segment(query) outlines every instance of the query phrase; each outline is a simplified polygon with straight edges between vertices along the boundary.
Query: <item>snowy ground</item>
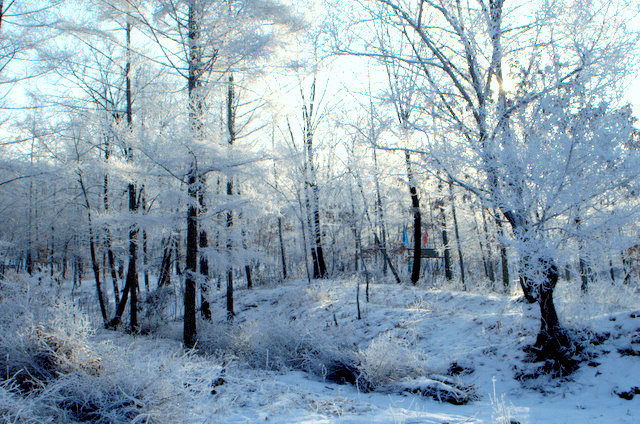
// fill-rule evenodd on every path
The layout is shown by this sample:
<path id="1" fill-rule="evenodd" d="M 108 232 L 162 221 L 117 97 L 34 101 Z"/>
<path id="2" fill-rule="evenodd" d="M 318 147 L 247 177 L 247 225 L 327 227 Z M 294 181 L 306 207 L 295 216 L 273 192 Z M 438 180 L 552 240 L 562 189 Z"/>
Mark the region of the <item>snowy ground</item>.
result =
<path id="1" fill-rule="evenodd" d="M 555 380 L 545 377 L 522 382 L 513 377 L 531 365 L 524 363 L 523 347 L 533 342 L 539 325 L 537 308 L 518 301 L 517 297 L 430 289 L 394 284 L 372 284 L 368 303 L 362 284 L 360 288 L 362 319 L 357 320 L 355 280 L 313 282 L 311 286 L 303 281 L 236 291 L 236 318 L 232 327 L 226 322 L 224 298 L 221 291 L 212 307 L 215 320 L 210 324 L 199 323 L 200 338 L 198 355 L 184 355 L 180 348 L 181 322 L 171 322 L 155 328 L 162 337 L 130 336 L 100 329 L 88 338 L 91 349 L 103 358 L 124 351 L 135 376 L 152 370 L 173 369 L 162 383 L 169 392 L 172 380 L 190 389 L 198 394 L 166 399 L 155 410 L 152 422 L 163 422 L 162 411 L 184 409 L 169 422 L 259 423 L 509 423 L 635 423 L 640 421 L 640 394 L 628 401 L 617 395 L 640 386 L 640 307 L 635 294 L 623 288 L 604 288 L 581 299 L 567 283 L 558 287 L 557 302 L 561 320 L 569 327 L 583 330 L 575 336 L 594 341 L 597 334 L 610 334 L 605 341 L 586 350 L 592 356 L 571 377 Z M 401 390 L 427 376 L 447 374 L 453 363 L 465 370 L 452 377 L 465 386 L 473 386 L 478 398 L 460 407 Z M 365 392 L 351 384 L 336 384 L 323 378 L 328 371 L 324 368 L 332 360 L 356 360 L 371 379 L 378 384 L 373 392 Z M 87 297 L 91 284 L 85 283 Z"/>

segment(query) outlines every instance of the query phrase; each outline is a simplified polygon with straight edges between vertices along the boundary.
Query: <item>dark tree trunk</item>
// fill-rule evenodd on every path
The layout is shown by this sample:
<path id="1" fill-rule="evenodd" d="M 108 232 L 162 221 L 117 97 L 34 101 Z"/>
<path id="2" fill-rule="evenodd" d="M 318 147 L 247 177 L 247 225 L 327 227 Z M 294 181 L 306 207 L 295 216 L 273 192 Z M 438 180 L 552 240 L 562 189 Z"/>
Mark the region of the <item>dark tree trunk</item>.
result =
<path id="1" fill-rule="evenodd" d="M 442 240 L 444 252 L 444 259 L 445 275 L 446 279 L 450 281 L 453 277 L 451 263 L 450 245 L 449 244 L 447 226 L 445 208 L 445 204 L 444 200 L 439 200 L 438 202 L 440 214 Z M 441 195 L 442 193 L 442 182 L 438 182 L 438 190 Z"/>
<path id="2" fill-rule="evenodd" d="M 579 259 L 579 266 L 581 278 L 581 291 L 587 294 L 589 285 L 593 280 L 593 274 L 592 269 L 588 261 L 582 256 Z"/>
<path id="3" fill-rule="evenodd" d="M 99 267 L 96 253 L 93 229 L 92 227 L 91 208 L 87 192 L 83 181 L 82 174 L 78 171 L 78 181 L 85 201 L 85 205 L 87 209 L 88 224 L 89 236 L 90 252 L 97 293 L 100 308 L 103 320 L 106 326 L 108 320 L 105 301 L 101 285 Z"/>
<path id="4" fill-rule="evenodd" d="M 148 239 L 146 229 L 143 229 L 143 258 L 144 274 L 144 278 L 145 288 L 148 293 L 150 290 L 149 274 L 148 265 Z"/>
<path id="5" fill-rule="evenodd" d="M 420 277 L 421 251 L 421 240 L 422 236 L 421 231 L 421 217 L 419 201 L 410 162 L 410 156 L 408 152 L 405 152 L 405 157 L 409 187 L 410 196 L 412 205 L 412 211 L 414 222 L 414 226 L 413 230 L 414 236 L 413 259 L 411 278 L 412 283 L 416 285 Z"/>
<path id="6" fill-rule="evenodd" d="M 188 187 L 189 205 L 187 215 L 187 230 L 185 280 L 183 338 L 184 345 L 188 348 L 194 348 L 197 339 L 196 316 L 196 285 L 198 269 L 198 209 L 201 193 L 201 187 L 202 180 L 198 173 L 198 169 L 195 157 L 190 166 L 188 177 Z M 200 138 L 202 105 L 198 90 L 200 86 L 200 47 L 198 43 L 200 34 L 199 19 L 197 15 L 195 0 L 190 0 L 188 7 L 188 20 L 187 27 L 189 44 L 188 67 L 188 108 L 190 129 L 194 140 Z"/>
<path id="7" fill-rule="evenodd" d="M 184 317 L 183 338 L 185 347 L 192 348 L 195 346 L 197 336 L 196 321 L 196 286 L 198 254 L 198 221 L 197 213 L 198 191 L 198 179 L 196 175 L 197 171 L 193 163 L 188 178 L 188 191 L 190 203 L 188 209 L 187 220 L 186 261 L 185 276 Z"/>
<path id="8" fill-rule="evenodd" d="M 525 256 L 525 257 L 521 259 L 520 270 L 519 282 L 525 299 L 529 304 L 535 303 L 538 299 L 538 292 L 536 289 L 536 281 L 531 281 L 527 274 L 527 263 L 531 261 L 531 258 Z"/>
<path id="9" fill-rule="evenodd" d="M 30 244 L 29 242 L 29 246 L 27 248 L 26 263 L 26 267 L 25 267 L 28 274 L 31 275 L 33 274 L 33 259 Z"/>
<path id="10" fill-rule="evenodd" d="M 538 304 L 540 309 L 540 330 L 533 348 L 539 358 L 552 362 L 553 371 L 565 376 L 576 369 L 576 362 L 572 357 L 575 347 L 559 321 L 553 300 L 553 293 L 559 277 L 558 269 L 553 259 L 544 257 L 540 255 L 534 257 L 529 254 L 522 257 L 523 268 L 520 281 L 531 288 L 536 287 Z M 525 244 L 530 243 L 528 224 L 524 217 L 508 210 L 504 215 L 510 223 L 516 237 Z M 531 281 L 534 277 L 536 281 Z"/>
<path id="11" fill-rule="evenodd" d="M 115 303 L 119 303 L 120 299 L 120 292 L 118 284 L 118 278 L 115 265 L 115 260 L 113 251 L 110 246 L 110 238 L 109 240 L 109 244 L 108 248 L 107 253 L 108 262 L 111 274 L 112 282 L 114 291 Z"/>
<path id="12" fill-rule="evenodd" d="M 461 280 L 463 289 L 466 290 L 465 274 L 464 263 L 461 244 L 455 204 L 455 198 L 453 194 L 453 185 L 450 181 L 449 185 L 450 197 L 452 213 L 454 224 L 454 232 L 456 239 L 460 270 L 461 276 Z"/>
<path id="13" fill-rule="evenodd" d="M 226 300 L 227 318 L 229 322 L 233 321 L 235 315 L 234 310 L 234 298 L 233 273 L 233 269 L 230 269 L 227 274 Z"/>
<path id="14" fill-rule="evenodd" d="M 283 239 L 282 222 L 282 218 L 278 216 L 278 232 L 279 236 L 280 248 L 281 259 L 283 279 L 287 279 L 287 270 L 286 263 L 285 248 Z"/>
<path id="15" fill-rule="evenodd" d="M 314 271 L 314 278 L 325 278 L 327 274 L 327 270 L 322 245 L 322 235 L 320 219 L 319 190 L 317 185 L 314 164 L 314 152 L 313 148 L 315 93 L 316 84 L 315 77 L 311 87 L 309 103 L 307 104 L 303 94 L 303 101 L 304 145 L 305 153 L 304 157 L 305 189 L 305 194 L 307 202 L 307 209 L 310 223 L 309 226 L 311 249 Z"/>
<path id="16" fill-rule="evenodd" d="M 510 282 L 508 259 L 507 252 L 504 240 L 504 232 L 502 222 L 499 218 L 497 214 L 495 214 L 495 222 L 498 229 L 498 235 L 500 239 L 500 251 L 502 272 L 502 276 L 503 288 L 506 294 L 509 292 Z"/>
<path id="17" fill-rule="evenodd" d="M 376 191 L 376 207 L 380 229 L 381 235 L 381 246 L 386 250 L 387 241 L 386 229 L 386 225 L 384 215 L 384 211 L 378 175 L 377 154 L 375 144 L 373 147 L 374 171 L 375 175 L 374 175 Z M 383 259 L 383 275 L 387 276 L 387 262 Z"/>
<path id="18" fill-rule="evenodd" d="M 283 234 L 282 221 L 282 217 L 278 216 L 277 222 L 278 226 L 278 233 L 280 248 L 280 253 L 282 270 L 283 280 L 287 280 L 287 271 L 285 249 Z M 273 163 L 273 168 L 275 189 L 278 190 L 278 178 L 276 164 L 275 159 Z M 275 138 L 272 132 L 272 143 L 275 147 Z"/>
<path id="19" fill-rule="evenodd" d="M 245 274 L 247 281 L 247 287 L 248 289 L 252 289 L 253 286 L 251 274 L 251 269 L 250 265 L 245 265 Z"/>
<path id="20" fill-rule="evenodd" d="M 183 273 L 181 266 L 182 257 L 180 253 L 181 246 L 181 242 L 182 238 L 178 235 L 174 241 L 173 246 L 173 251 L 175 270 L 176 275 L 177 275 L 181 277 Z"/>
<path id="21" fill-rule="evenodd" d="M 120 289 L 118 286 L 118 275 L 116 271 L 116 263 L 111 244 L 111 233 L 108 226 L 105 225 L 104 230 L 104 245 L 107 251 L 107 258 L 111 275 L 111 281 L 113 285 L 113 294 L 117 305 L 120 301 Z M 103 197 L 104 209 L 105 213 L 109 212 L 109 174 L 104 175 Z M 108 166 L 109 157 L 110 153 L 109 140 L 107 137 L 105 140 L 105 151 L 104 156 Z"/>
<path id="22" fill-rule="evenodd" d="M 51 282 L 53 282 L 54 270 L 55 245 L 55 228 L 53 225 L 51 228 L 51 240 L 49 256 L 49 262 L 50 272 Z"/>
<path id="23" fill-rule="evenodd" d="M 576 370 L 578 366 L 578 361 L 572 357 L 575 352 L 575 347 L 572 341 L 564 329 L 560 324 L 554 304 L 553 299 L 553 292 L 559 276 L 557 267 L 551 260 L 547 261 L 541 260 L 540 262 L 544 267 L 544 276 L 545 280 L 540 284 L 539 295 L 539 302 L 541 317 L 541 323 L 540 330 L 534 347 L 538 350 L 538 355 L 546 360 L 551 362 L 552 368 L 552 372 L 560 376 L 565 376 Z"/>
<path id="24" fill-rule="evenodd" d="M 609 272 L 612 283 L 615 283 L 615 271 L 612 258 L 610 258 L 609 261 Z"/>
<path id="25" fill-rule="evenodd" d="M 203 318 L 207 320 L 211 320 L 211 310 L 208 298 L 208 292 L 210 280 L 209 271 L 209 265 L 206 256 L 201 251 L 200 258 L 200 276 L 202 280 L 201 285 L 201 313 Z M 201 231 L 199 241 L 201 250 L 205 250 L 208 246 L 207 235 L 205 231 Z"/>
<path id="26" fill-rule="evenodd" d="M 485 277 L 488 278 L 489 275 L 488 268 L 487 258 L 485 252 L 485 247 L 483 243 L 484 237 L 479 225 L 477 219 L 475 212 L 474 213 L 474 220 L 475 228 L 478 240 L 480 253 L 481 253 L 484 272 Z"/>
<path id="27" fill-rule="evenodd" d="M 230 323 L 235 316 L 234 311 L 234 296 L 233 273 L 232 251 L 233 247 L 232 239 L 233 215 L 232 211 L 228 209 L 227 216 L 227 250 L 229 257 L 229 261 L 227 273 L 226 301 L 227 319 Z M 233 74 L 229 76 L 227 96 L 227 127 L 229 134 L 229 138 L 228 143 L 230 148 L 234 144 L 236 137 L 236 129 L 235 125 L 236 115 L 236 105 L 235 90 Z M 227 178 L 227 196 L 232 196 L 234 192 L 233 189 L 233 177 L 229 175 Z"/>
<path id="28" fill-rule="evenodd" d="M 90 251 L 92 263 L 92 267 L 96 284 L 97 296 L 98 296 L 99 304 L 104 323 L 106 324 L 108 319 L 107 316 L 106 305 L 104 299 L 103 292 L 100 279 L 100 274 L 98 262 L 96 256 L 96 252 L 94 239 L 91 227 L 89 231 L 90 235 Z"/>
<path id="29" fill-rule="evenodd" d="M 208 247 L 208 236 L 205 230 L 201 229 L 199 235 L 200 261 L 200 280 L 201 302 L 201 315 L 206 320 L 211 320 L 211 310 L 208 298 L 208 292 L 210 280 L 210 275 L 208 257 L 206 251 Z M 201 212 L 205 212 L 204 189 L 204 180 L 201 180 L 201 184 L 199 188 L 199 201 Z"/>
<path id="30" fill-rule="evenodd" d="M 131 332 L 136 332 L 138 327 L 137 314 L 138 281 L 137 266 L 137 239 L 138 229 L 136 224 L 132 224 L 129 233 L 129 260 L 126 285 L 130 286 L 130 328 Z M 130 73 L 131 63 L 131 23 L 127 21 L 126 30 L 127 54 L 127 62 L 125 66 L 126 84 L 126 114 L 128 130 L 132 132 L 132 98 Z M 135 214 L 138 208 L 137 199 L 137 189 L 134 183 L 130 182 L 128 186 L 129 200 L 129 212 Z M 127 161 L 133 162 L 133 152 L 131 147 L 127 148 Z"/>
<path id="31" fill-rule="evenodd" d="M 492 284 L 492 286 L 495 290 L 495 266 L 493 256 L 493 247 L 491 241 L 491 236 L 489 232 L 487 219 L 484 207 L 481 207 L 481 214 L 483 223 L 483 227 L 484 235 L 486 241 L 487 259 L 487 265 L 488 277 Z"/>
<path id="32" fill-rule="evenodd" d="M 587 293 L 588 289 L 589 283 L 593 282 L 593 273 L 590 264 L 585 257 L 583 251 L 584 250 L 583 241 L 579 239 L 578 251 L 579 249 L 579 268 L 581 279 L 581 289 L 583 293 Z M 579 233 L 581 225 L 581 220 L 578 216 L 575 220 L 576 229 Z"/>
<path id="33" fill-rule="evenodd" d="M 170 280 L 172 256 L 173 244 L 171 236 L 168 241 L 163 240 L 163 254 L 157 286 L 160 287 L 170 284 Z"/>
<path id="34" fill-rule="evenodd" d="M 105 245 L 110 273 L 112 281 L 115 302 L 116 306 L 120 300 L 120 292 L 118 284 L 118 278 L 115 263 L 114 255 L 111 242 L 111 235 L 108 227 L 106 224 L 104 228 L 105 236 Z M 108 213 L 109 209 L 109 174 L 105 172 L 103 187 L 103 201 L 105 213 Z M 110 145 L 109 138 L 105 135 L 105 160 L 108 169 L 108 163 L 110 155 Z"/>

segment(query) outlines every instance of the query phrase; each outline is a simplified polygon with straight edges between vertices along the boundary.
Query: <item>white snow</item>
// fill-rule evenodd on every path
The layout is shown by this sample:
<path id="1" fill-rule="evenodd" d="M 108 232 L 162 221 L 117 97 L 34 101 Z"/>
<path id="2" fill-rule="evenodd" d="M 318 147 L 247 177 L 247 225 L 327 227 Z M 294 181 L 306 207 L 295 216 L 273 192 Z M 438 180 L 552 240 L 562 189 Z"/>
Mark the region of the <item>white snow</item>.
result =
<path id="1" fill-rule="evenodd" d="M 361 284 L 362 319 L 358 321 L 355 301 L 356 279 L 305 282 L 297 281 L 236 291 L 236 318 L 233 324 L 227 323 L 223 291 L 215 292 L 213 323 L 199 322 L 199 351 L 184 355 L 180 346 L 181 323 L 178 319 L 160 328 L 161 338 L 128 335 L 100 329 L 88 338 L 88 346 L 105 362 L 125 363 L 135 378 L 143 378 L 148 369 L 148 385 L 160 381 L 164 385 L 150 394 L 171 393 L 171 382 L 183 386 L 191 380 L 193 389 L 162 400 L 155 411 L 172 410 L 172 422 L 259 423 L 509 423 L 636 423 L 640 414 L 640 398 L 625 400 L 616 395 L 640 385 L 640 356 L 622 355 L 621 349 L 640 351 L 640 314 L 636 317 L 637 296 L 629 289 L 626 299 L 608 298 L 601 292 L 579 298 L 574 287 L 560 283 L 556 299 L 561 321 L 578 332 L 575 337 L 593 340 L 594 334 L 611 334 L 601 345 L 586 347 L 592 358 L 584 361 L 578 371 L 566 378 L 554 379 L 545 376 L 523 382 L 513 379 L 517 372 L 534 366 L 524 362 L 523 346 L 534 342 L 539 324 L 537 306 L 524 304 L 515 296 L 462 292 L 405 285 L 372 283 L 368 303 Z M 467 370 L 451 378 L 464 386 L 473 386 L 477 399 L 459 407 L 401 390 L 425 383 L 431 377 L 445 375 L 453 362 Z M 322 378 L 329 360 L 356 360 L 369 379 L 376 383 L 376 390 L 366 393 L 354 385 L 333 383 Z M 84 295 L 91 295 L 89 282 L 83 284 Z M 155 414 L 151 422 L 165 422 L 162 416 Z M 168 370 L 164 379 L 160 379 L 160 369 Z"/>

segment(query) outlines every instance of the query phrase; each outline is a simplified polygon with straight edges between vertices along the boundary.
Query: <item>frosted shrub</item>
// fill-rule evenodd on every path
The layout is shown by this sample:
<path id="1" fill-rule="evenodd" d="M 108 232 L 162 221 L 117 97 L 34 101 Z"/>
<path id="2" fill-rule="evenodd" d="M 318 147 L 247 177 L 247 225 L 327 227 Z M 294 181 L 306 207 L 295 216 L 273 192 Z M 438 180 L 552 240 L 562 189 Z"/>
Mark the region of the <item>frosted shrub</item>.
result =
<path id="1" fill-rule="evenodd" d="M 507 405 L 507 402 L 504 394 L 498 396 L 496 393 L 496 379 L 495 376 L 492 380 L 493 386 L 493 392 L 491 396 L 490 394 L 490 399 L 492 407 L 492 419 L 495 424 L 511 424 L 515 421 L 512 420 L 511 413 L 512 407 Z"/>
<path id="2" fill-rule="evenodd" d="M 230 328 L 222 335 L 216 332 L 215 326 L 208 327 L 206 331 L 200 338 L 201 348 L 209 352 L 222 351 L 233 355 L 255 367 L 276 370 L 294 369 L 306 371 L 318 375 L 323 375 L 334 362 L 354 362 L 355 358 L 353 348 L 347 347 L 338 333 L 312 332 L 299 320 L 293 320 L 288 317 L 274 314 L 268 322 L 254 321 L 248 321 Z"/>
<path id="3" fill-rule="evenodd" d="M 26 392 L 44 387 L 49 381 L 57 377 L 58 373 L 72 371 L 79 368 L 95 368 L 96 360 L 87 347 L 87 337 L 91 332 L 87 319 L 73 304 L 64 299 L 52 299 L 46 295 L 48 289 L 37 285 L 30 285 L 28 279 L 14 281 L 3 281 L 0 291 L 0 373 L 0 379 L 4 381 L 11 379 L 12 386 Z"/>
<path id="4" fill-rule="evenodd" d="M 221 369 L 207 359 L 182 356 L 182 348 L 177 344 L 171 348 L 159 343 L 150 347 L 144 344 L 132 344 L 129 349 L 112 345 L 107 342 L 97 343 L 86 317 L 72 302 L 64 299 L 51 301 L 34 288 L 18 282 L 3 282 L 0 291 L 0 422 L 57 422 L 124 423 L 137 422 L 160 423 L 188 422 L 189 418 L 205 416 L 208 412 L 200 410 L 201 398 L 211 396 L 212 383 L 220 377 Z M 117 345 L 124 346 L 129 336 L 113 335 L 124 338 Z"/>
<path id="5" fill-rule="evenodd" d="M 176 302 L 176 295 L 172 287 L 164 286 L 150 292 L 140 306 L 142 307 L 140 323 L 141 332 L 146 333 L 151 333 L 155 332 L 164 324 L 169 321 Z"/>
<path id="6" fill-rule="evenodd" d="M 399 339 L 393 339 L 387 335 L 381 335 L 372 341 L 367 348 L 358 352 L 360 364 L 360 369 L 367 379 L 374 387 L 378 387 L 390 384 L 409 377 L 414 377 L 423 373 L 424 371 L 420 364 L 420 360 L 404 341 Z"/>

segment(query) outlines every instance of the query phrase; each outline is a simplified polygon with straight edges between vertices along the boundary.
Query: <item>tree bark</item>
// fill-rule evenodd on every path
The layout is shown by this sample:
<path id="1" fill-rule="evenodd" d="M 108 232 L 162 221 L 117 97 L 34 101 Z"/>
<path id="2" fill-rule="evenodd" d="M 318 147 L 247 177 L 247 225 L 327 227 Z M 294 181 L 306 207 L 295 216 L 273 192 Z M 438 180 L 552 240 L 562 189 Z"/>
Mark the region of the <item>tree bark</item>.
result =
<path id="1" fill-rule="evenodd" d="M 445 276 L 448 281 L 452 280 L 453 276 L 451 266 L 450 249 L 448 237 L 446 218 L 445 209 L 445 203 L 442 199 L 438 201 L 440 215 L 442 240 L 444 252 L 444 256 Z M 442 183 L 441 180 L 438 184 L 438 191 L 442 196 Z"/>
<path id="2" fill-rule="evenodd" d="M 563 376 L 575 370 L 576 363 L 571 357 L 574 350 L 573 344 L 566 332 L 560 324 L 553 300 L 553 292 L 558 280 L 558 269 L 553 259 L 529 252 L 522 255 L 523 271 L 520 279 L 531 288 L 537 287 L 537 299 L 540 310 L 540 330 L 535 343 L 534 348 L 541 359 L 554 361 L 558 370 Z M 529 235 L 530 231 L 526 219 L 522 216 L 512 211 L 507 211 L 503 213 L 511 225 L 515 236 L 525 246 L 532 242 Z"/>
<path id="3" fill-rule="evenodd" d="M 504 232 L 502 222 L 499 218 L 497 212 L 496 214 L 494 210 L 494 216 L 496 225 L 498 229 L 498 236 L 500 239 L 500 254 L 501 258 L 502 274 L 503 288 L 505 293 L 509 293 L 510 281 L 509 268 L 508 261 L 508 257 L 506 247 L 504 240 Z"/>
<path id="4" fill-rule="evenodd" d="M 104 299 L 103 291 L 101 286 L 99 266 L 97 261 L 94 237 L 92 225 L 91 212 L 88 195 L 83 180 L 82 175 L 78 171 L 78 180 L 84 197 L 88 220 L 90 252 L 93 270 L 96 286 L 97 295 L 101 312 L 105 326 L 106 326 L 108 318 L 107 317 L 106 305 Z"/>
<path id="5" fill-rule="evenodd" d="M 118 284 L 118 278 L 115 265 L 115 260 L 111 242 L 111 236 L 108 225 L 105 225 L 104 229 L 105 235 L 105 247 L 107 251 L 107 256 L 114 293 L 115 304 L 117 305 L 120 300 L 120 292 Z M 103 202 L 105 213 L 108 213 L 109 209 L 109 174 L 105 171 L 103 187 Z M 110 146 L 109 137 L 105 135 L 105 162 L 108 168 L 108 164 L 110 156 Z"/>
<path id="6" fill-rule="evenodd" d="M 198 249 L 199 245 L 198 232 L 199 201 L 202 194 L 202 188 L 203 178 L 199 174 L 196 156 L 191 163 L 187 178 L 188 184 L 189 207 L 187 213 L 187 229 L 186 252 L 185 281 L 184 306 L 183 339 L 185 347 L 194 348 L 197 338 L 196 317 L 196 289 L 198 269 Z M 196 8 L 196 0 L 190 0 L 188 4 L 188 20 L 187 24 L 188 38 L 188 74 L 187 78 L 188 98 L 188 112 L 190 129 L 193 141 L 201 138 L 201 127 L 202 101 L 199 94 L 201 71 L 201 48 L 199 44 L 200 32 L 199 17 Z"/>
<path id="7" fill-rule="evenodd" d="M 374 144 L 373 148 L 374 170 L 374 174 L 376 193 L 376 207 L 380 229 L 381 235 L 381 246 L 386 250 L 387 241 L 386 229 L 386 225 L 384 215 L 384 211 L 378 175 L 377 154 L 377 150 Z M 387 263 L 383 258 L 383 275 L 387 276 Z"/>
<path id="8" fill-rule="evenodd" d="M 131 332 L 137 332 L 138 323 L 137 318 L 138 275 L 137 272 L 137 239 L 138 229 L 136 224 L 132 224 L 129 233 L 129 260 L 126 285 L 129 286 L 130 304 L 130 328 Z M 131 24 L 128 18 L 126 26 L 127 52 L 127 62 L 125 66 L 126 84 L 126 115 L 128 131 L 132 134 L 132 100 L 130 70 L 131 66 Z M 137 189 L 134 182 L 128 183 L 129 207 L 129 212 L 134 215 L 137 210 Z M 127 161 L 133 162 L 133 152 L 130 146 L 127 149 Z"/>
<path id="9" fill-rule="evenodd" d="M 203 229 L 201 229 L 199 235 L 200 261 L 199 265 L 200 267 L 200 280 L 201 302 L 201 315 L 206 320 L 211 320 L 211 310 L 208 298 L 208 292 L 210 280 L 210 274 L 208 258 L 206 250 L 208 247 L 208 237 L 207 232 Z M 199 190 L 199 204 L 202 212 L 206 212 L 204 197 L 204 181 L 201 179 Z"/>
<path id="10" fill-rule="evenodd" d="M 484 235 L 486 241 L 487 259 L 487 265 L 488 277 L 492 285 L 495 289 L 495 266 L 493 256 L 493 247 L 491 241 L 491 237 L 489 232 L 485 208 L 481 206 L 481 213 L 483 225 L 483 229 Z"/>
<path id="11" fill-rule="evenodd" d="M 282 222 L 282 218 L 278 216 L 278 231 L 280 247 L 280 251 L 282 270 L 283 280 L 287 280 L 287 268 L 286 263 L 285 248 L 283 239 Z"/>
<path id="12" fill-rule="evenodd" d="M 172 237 L 169 237 L 168 241 L 163 240 L 163 254 L 161 264 L 160 271 L 157 284 L 157 287 L 161 287 L 170 284 L 171 265 L 172 261 L 173 241 Z"/>
<path id="13" fill-rule="evenodd" d="M 227 315 L 227 319 L 230 323 L 235 316 L 234 309 L 234 296 L 232 251 L 233 247 L 232 239 L 233 215 L 232 211 L 228 209 L 227 216 L 227 252 L 229 259 L 227 274 L 226 301 Z M 236 138 L 236 129 L 235 125 L 236 115 L 236 107 L 235 90 L 233 74 L 230 74 L 228 83 L 227 100 L 227 127 L 229 135 L 228 143 L 230 150 L 234 143 Z M 233 176 L 227 175 L 227 196 L 233 196 Z"/>
<path id="14" fill-rule="evenodd" d="M 450 198 L 452 211 L 452 215 L 454 223 L 454 232 L 456 239 L 460 270 L 461 275 L 461 279 L 463 290 L 466 290 L 465 274 L 464 263 L 461 244 L 457 217 L 455 205 L 455 198 L 453 192 L 453 185 L 450 181 L 449 186 Z"/>
<path id="15" fill-rule="evenodd" d="M 305 162 L 304 168 L 305 172 L 305 190 L 307 201 L 307 207 L 310 221 L 309 230 L 314 233 L 311 239 L 312 246 L 311 250 L 314 268 L 314 278 L 325 278 L 327 274 L 327 270 L 322 245 L 322 235 L 320 219 L 319 190 L 316 180 L 315 170 L 313 162 L 314 158 L 313 144 L 314 128 L 314 121 L 315 93 L 316 83 L 315 77 L 311 87 L 309 103 L 307 103 L 302 93 L 303 107 L 304 136 Z"/>
<path id="16" fill-rule="evenodd" d="M 192 163 L 188 178 L 188 193 L 190 202 L 187 214 L 186 266 L 185 271 L 184 317 L 183 336 L 183 341 L 186 348 L 194 348 L 197 338 L 196 317 L 196 288 L 198 252 L 198 214 L 197 210 L 198 194 L 198 182 L 196 165 Z"/>
<path id="17" fill-rule="evenodd" d="M 412 267 L 411 280 L 414 285 L 417 284 L 420 277 L 421 251 L 421 240 L 422 236 L 421 231 L 421 217 L 419 201 L 410 162 L 410 155 L 408 151 L 405 151 L 405 158 L 410 196 L 412 205 L 412 212 L 414 220 L 414 232 L 413 264 Z"/>

